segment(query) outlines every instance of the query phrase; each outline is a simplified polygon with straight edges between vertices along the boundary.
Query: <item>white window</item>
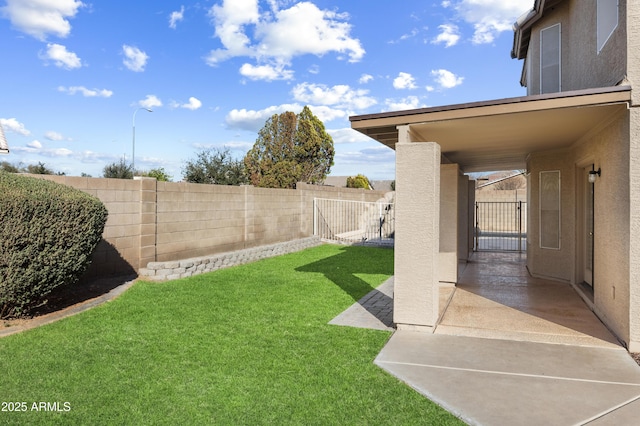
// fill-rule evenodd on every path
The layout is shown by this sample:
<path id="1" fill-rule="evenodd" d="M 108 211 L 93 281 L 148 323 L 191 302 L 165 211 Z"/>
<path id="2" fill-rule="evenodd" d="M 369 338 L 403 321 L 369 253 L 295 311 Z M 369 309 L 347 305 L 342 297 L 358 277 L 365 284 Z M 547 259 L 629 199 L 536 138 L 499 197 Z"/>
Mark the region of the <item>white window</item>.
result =
<path id="1" fill-rule="evenodd" d="M 550 27 L 541 30 L 540 39 L 540 51 L 541 57 L 540 62 L 541 66 L 540 77 L 540 93 L 553 93 L 561 91 L 561 66 L 560 62 L 561 56 L 561 27 L 559 23 Z"/>
<path id="2" fill-rule="evenodd" d="M 618 0 L 597 0 L 597 49 L 599 54 L 608 40 L 618 26 Z"/>
<path id="3" fill-rule="evenodd" d="M 560 249 L 561 237 L 561 188 L 560 171 L 541 171 L 539 174 L 539 194 L 540 247 L 548 249 Z"/>

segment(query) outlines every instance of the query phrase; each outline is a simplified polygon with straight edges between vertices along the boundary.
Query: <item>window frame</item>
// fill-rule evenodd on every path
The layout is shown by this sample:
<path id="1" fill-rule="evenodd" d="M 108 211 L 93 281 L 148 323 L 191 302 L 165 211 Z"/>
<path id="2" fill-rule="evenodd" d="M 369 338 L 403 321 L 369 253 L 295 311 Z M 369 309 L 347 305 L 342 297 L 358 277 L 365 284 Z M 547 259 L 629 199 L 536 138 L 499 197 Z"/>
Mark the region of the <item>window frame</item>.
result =
<path id="1" fill-rule="evenodd" d="M 562 234 L 562 189 L 561 170 L 547 170 L 539 172 L 539 204 L 538 208 L 539 216 L 539 245 L 541 249 L 561 250 Z M 556 211 L 556 208 L 544 208 L 549 204 L 548 201 L 543 199 L 545 194 L 544 187 L 544 176 L 551 176 L 552 174 L 557 175 L 556 186 L 557 186 L 557 194 L 550 194 L 555 196 L 557 202 L 557 244 L 554 245 L 546 244 L 550 241 L 543 241 L 543 229 L 546 224 L 544 221 L 548 215 L 543 214 L 543 212 L 548 212 L 552 213 Z M 554 192 L 556 188 L 553 188 Z"/>
<path id="2" fill-rule="evenodd" d="M 619 25 L 619 0 L 597 0 L 596 11 L 596 41 L 597 53 L 599 55 Z M 615 25 L 607 25 L 608 21 L 615 19 Z M 605 20 L 604 17 L 610 18 Z M 607 33 L 606 36 L 603 34 Z"/>
<path id="3" fill-rule="evenodd" d="M 557 23 L 540 30 L 540 94 L 549 93 L 562 92 L 562 30 L 561 23 Z M 553 64 L 545 66 L 544 61 L 545 47 L 544 38 L 545 32 L 557 28 L 558 43 L 557 47 L 558 53 L 557 59 L 558 75 L 558 81 L 557 90 L 553 91 L 545 91 L 544 88 L 544 69 L 556 65 Z"/>

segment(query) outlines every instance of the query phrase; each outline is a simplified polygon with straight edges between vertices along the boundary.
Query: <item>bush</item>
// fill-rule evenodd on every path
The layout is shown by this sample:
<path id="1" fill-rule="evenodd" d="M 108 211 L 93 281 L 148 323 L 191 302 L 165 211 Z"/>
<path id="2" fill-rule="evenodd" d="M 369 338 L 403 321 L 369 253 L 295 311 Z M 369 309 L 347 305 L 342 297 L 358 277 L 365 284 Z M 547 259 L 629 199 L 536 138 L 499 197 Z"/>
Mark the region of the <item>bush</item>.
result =
<path id="1" fill-rule="evenodd" d="M 361 188 L 370 190 L 372 188 L 369 181 L 367 177 L 361 174 L 356 175 L 358 176 L 352 177 L 348 177 L 347 180 L 347 188 Z"/>
<path id="2" fill-rule="evenodd" d="M 89 264 L 92 252 L 100 241 L 107 216 L 107 210 L 100 200 L 83 192 L 67 186 L 35 178 L 0 172 L 0 262 L 0 317 L 27 315 L 31 309 L 46 303 L 45 297 L 56 287 L 76 283 Z"/>

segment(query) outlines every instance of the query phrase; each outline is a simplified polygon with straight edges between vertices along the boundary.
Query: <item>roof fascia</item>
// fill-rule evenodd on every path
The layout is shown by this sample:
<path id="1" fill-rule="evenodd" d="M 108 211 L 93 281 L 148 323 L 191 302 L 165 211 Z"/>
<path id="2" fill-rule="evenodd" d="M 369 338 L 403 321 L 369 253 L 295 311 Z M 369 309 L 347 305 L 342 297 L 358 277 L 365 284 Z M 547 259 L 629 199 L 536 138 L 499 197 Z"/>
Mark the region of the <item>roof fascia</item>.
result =
<path id="1" fill-rule="evenodd" d="M 631 86 L 615 86 L 598 89 L 588 89 L 550 94 L 535 95 L 445 106 L 356 116 L 349 117 L 354 129 L 383 126 L 419 123 L 469 117 L 473 117 L 538 110 L 591 105 L 595 104 L 630 101 Z"/>

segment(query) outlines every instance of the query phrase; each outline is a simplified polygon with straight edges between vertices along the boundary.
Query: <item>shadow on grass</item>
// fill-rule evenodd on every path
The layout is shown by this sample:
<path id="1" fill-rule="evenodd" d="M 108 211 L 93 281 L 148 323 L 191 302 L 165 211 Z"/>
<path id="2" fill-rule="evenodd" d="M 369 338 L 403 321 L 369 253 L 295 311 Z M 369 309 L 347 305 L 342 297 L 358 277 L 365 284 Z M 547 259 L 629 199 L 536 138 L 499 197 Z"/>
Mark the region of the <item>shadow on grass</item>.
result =
<path id="1" fill-rule="evenodd" d="M 106 294 L 128 282 L 134 280 L 137 276 L 135 269 L 128 263 L 111 243 L 102 239 L 92 255 L 91 262 L 87 269 L 77 282 L 53 289 L 45 298 L 47 302 L 43 305 L 34 308 L 30 311 L 30 315 L 35 317 L 59 311 L 80 303 L 84 303 Z"/>
<path id="2" fill-rule="evenodd" d="M 296 268 L 296 271 L 322 273 L 364 308 L 381 321 L 386 323 L 388 321 L 382 317 L 379 306 L 390 305 L 392 301 L 391 297 L 377 290 L 357 275 L 366 274 L 393 275 L 393 256 L 389 248 L 376 248 L 357 246 L 346 246 L 341 248 L 339 254 Z"/>

